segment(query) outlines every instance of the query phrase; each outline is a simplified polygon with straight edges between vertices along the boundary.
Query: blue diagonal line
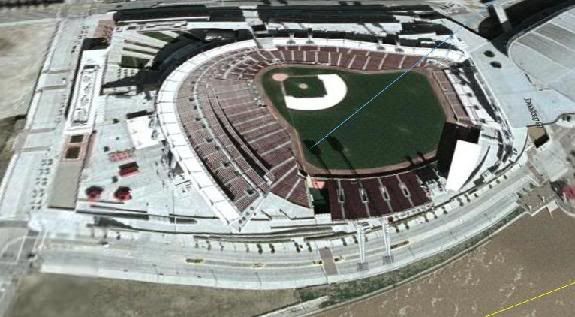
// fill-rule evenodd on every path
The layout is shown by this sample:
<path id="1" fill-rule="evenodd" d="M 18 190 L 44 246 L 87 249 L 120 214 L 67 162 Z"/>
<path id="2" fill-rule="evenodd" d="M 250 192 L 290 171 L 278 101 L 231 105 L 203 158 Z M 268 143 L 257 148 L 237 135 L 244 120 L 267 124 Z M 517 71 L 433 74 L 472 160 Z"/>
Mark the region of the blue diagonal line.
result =
<path id="1" fill-rule="evenodd" d="M 402 73 L 391 82 L 382 89 L 354 111 L 314 144 L 311 148 L 312 149 L 320 144 L 338 129 L 345 124 L 360 112 L 366 107 L 374 100 L 384 93 L 390 88 L 397 82 L 402 79 L 405 75 L 417 67 L 433 53 L 435 49 L 440 47 L 447 43 L 447 40 L 444 40 L 434 46 L 427 54 L 423 56 L 413 65 Z M 448 38 L 451 39 L 456 34 L 454 33 Z"/>

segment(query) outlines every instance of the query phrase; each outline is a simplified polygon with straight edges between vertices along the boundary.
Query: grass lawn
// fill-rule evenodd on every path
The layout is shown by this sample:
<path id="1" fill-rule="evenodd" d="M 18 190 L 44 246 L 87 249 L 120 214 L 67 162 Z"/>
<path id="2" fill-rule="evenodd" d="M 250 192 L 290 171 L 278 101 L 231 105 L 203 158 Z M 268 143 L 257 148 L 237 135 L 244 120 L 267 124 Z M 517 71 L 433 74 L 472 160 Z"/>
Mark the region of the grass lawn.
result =
<path id="1" fill-rule="evenodd" d="M 323 97 L 326 93 L 326 91 L 323 83 L 320 79 L 315 76 L 304 76 L 300 77 L 294 76 L 289 78 L 283 82 L 284 88 L 285 93 L 290 96 L 297 98 L 312 98 Z"/>
<path id="2" fill-rule="evenodd" d="M 295 66 L 294 67 L 273 69 L 262 75 L 262 82 L 265 92 L 281 114 L 299 133 L 306 159 L 316 167 L 332 169 L 349 169 L 374 168 L 404 162 L 410 157 L 415 158 L 420 153 L 427 153 L 437 148 L 445 119 L 443 111 L 426 77 L 416 72 L 409 73 L 357 115 L 334 133 L 324 142 L 312 151 L 309 147 L 318 140 L 385 86 L 397 77 L 400 73 L 374 74 L 363 74 L 326 68 L 310 68 Z M 321 74 L 339 74 L 347 85 L 348 93 L 342 102 L 329 109 L 317 111 L 305 111 L 289 109 L 285 106 L 281 82 L 275 81 L 271 78 L 274 73 L 284 73 L 299 78 Z"/>

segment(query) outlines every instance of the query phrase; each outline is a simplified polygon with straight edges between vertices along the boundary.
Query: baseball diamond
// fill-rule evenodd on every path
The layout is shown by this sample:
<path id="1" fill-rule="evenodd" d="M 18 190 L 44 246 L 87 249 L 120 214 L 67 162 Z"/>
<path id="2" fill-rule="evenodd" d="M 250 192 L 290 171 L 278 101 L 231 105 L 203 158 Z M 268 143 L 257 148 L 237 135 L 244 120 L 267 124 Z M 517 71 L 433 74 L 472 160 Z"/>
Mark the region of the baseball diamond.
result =
<path id="1" fill-rule="evenodd" d="M 262 75 L 260 79 L 266 95 L 286 122 L 297 131 L 305 159 L 317 168 L 328 170 L 345 170 L 372 169 L 404 162 L 435 150 L 438 144 L 445 119 L 444 113 L 426 75 L 419 72 L 412 72 L 406 75 L 405 79 L 387 93 L 381 96 L 360 116 L 361 120 L 349 122 L 345 131 L 336 132 L 317 148 L 311 150 L 310 146 L 357 107 L 366 101 L 367 96 L 371 96 L 399 75 L 398 72 L 365 73 L 325 67 L 286 66 L 288 67 L 273 68 Z M 323 74 L 337 74 L 343 79 L 348 89 L 344 99 L 336 105 L 328 109 L 309 111 L 289 109 L 285 103 L 286 94 L 304 97 L 321 96 L 326 92 L 317 76 Z M 282 82 L 273 80 L 273 76 L 278 73 L 287 74 L 288 79 Z M 307 84 L 307 89 L 302 89 L 297 86 L 302 83 Z"/>

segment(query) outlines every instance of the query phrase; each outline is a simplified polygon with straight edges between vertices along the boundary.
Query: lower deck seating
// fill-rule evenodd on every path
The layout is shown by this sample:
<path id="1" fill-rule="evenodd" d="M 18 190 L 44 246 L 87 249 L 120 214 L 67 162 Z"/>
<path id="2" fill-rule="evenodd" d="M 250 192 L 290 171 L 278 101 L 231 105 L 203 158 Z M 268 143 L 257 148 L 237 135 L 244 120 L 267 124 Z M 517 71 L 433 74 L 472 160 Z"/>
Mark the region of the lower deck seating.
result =
<path id="1" fill-rule="evenodd" d="M 293 152 L 289 133 L 262 104 L 258 92 L 252 82 L 259 72 L 269 66 L 289 63 L 298 64 L 313 64 L 335 66 L 360 71 L 374 71 L 410 68 L 417 64 L 421 57 L 384 52 L 334 47 L 322 47 L 312 45 L 280 46 L 273 50 L 243 49 L 214 59 L 197 69 L 180 89 L 178 100 L 179 114 L 192 146 L 211 174 L 238 209 L 243 210 L 263 196 L 271 192 L 301 206 L 311 206 L 305 179 L 300 172 Z M 416 174 L 406 174 L 350 180 L 327 180 L 326 185 L 333 219 L 355 219 L 382 215 L 407 209 L 424 204 L 429 201 Z"/>
<path id="2" fill-rule="evenodd" d="M 405 172 L 400 174 L 378 177 L 369 177 L 358 179 L 329 179 L 325 180 L 325 187 L 328 193 L 328 197 L 332 219 L 336 220 L 343 219 L 359 219 L 369 217 L 380 216 L 392 213 L 404 211 L 415 207 L 424 205 L 430 202 L 428 195 L 416 173 L 412 172 Z"/>

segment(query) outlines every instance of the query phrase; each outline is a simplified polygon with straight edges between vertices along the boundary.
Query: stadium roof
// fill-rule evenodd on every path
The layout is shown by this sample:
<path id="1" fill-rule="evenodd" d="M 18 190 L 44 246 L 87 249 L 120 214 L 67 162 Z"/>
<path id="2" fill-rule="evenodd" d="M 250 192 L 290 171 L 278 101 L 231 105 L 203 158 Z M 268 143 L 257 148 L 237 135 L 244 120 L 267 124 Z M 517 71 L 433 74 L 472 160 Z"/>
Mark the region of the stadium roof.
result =
<path id="1" fill-rule="evenodd" d="M 216 21 L 233 21 L 237 22 L 245 20 L 243 16 L 242 11 L 239 7 L 228 7 L 208 8 L 204 5 L 176 5 L 174 6 L 165 6 L 154 8 L 127 9 L 118 11 L 114 14 L 114 21 L 119 22 L 149 20 L 176 19 L 194 19 L 203 18 L 213 22 Z"/>
<path id="2" fill-rule="evenodd" d="M 53 208 L 60 208 L 73 209 L 76 204 L 76 200 L 78 192 L 78 186 L 82 170 L 83 164 L 82 160 L 75 160 L 71 161 L 63 161 L 59 163 L 59 166 L 56 172 L 53 184 L 50 190 L 48 205 Z"/>
<path id="3" fill-rule="evenodd" d="M 561 114 L 575 112 L 575 102 L 556 90 L 533 82 L 513 60 L 497 50 L 494 44 L 474 33 L 462 28 L 451 21 L 445 21 L 445 24 L 457 31 L 457 37 L 463 41 L 467 47 L 467 51 L 472 59 L 480 77 L 489 90 L 491 96 L 506 115 L 511 127 L 518 128 L 546 123 L 554 122 Z M 541 64 L 546 62 L 542 59 L 532 56 L 530 60 L 531 64 Z"/>
<path id="4" fill-rule="evenodd" d="M 464 141 L 458 140 L 456 144 L 455 152 L 453 158 L 450 168 L 447 180 L 446 189 L 452 191 L 459 191 L 465 184 L 476 167 L 477 163 L 479 160 L 481 150 L 481 146 L 477 144 Z"/>
<path id="5" fill-rule="evenodd" d="M 127 127 L 130 134 L 130 137 L 136 149 L 140 149 L 144 148 L 158 144 L 158 140 L 153 137 L 153 129 L 150 124 L 151 119 L 147 116 L 141 116 L 131 119 L 127 119 Z"/>
<path id="6" fill-rule="evenodd" d="M 572 58 L 575 54 L 575 8 L 564 12 L 517 38 L 509 47 L 510 55 L 517 64 L 526 72 L 535 79 L 540 86 L 552 88 L 574 101 L 575 101 L 575 67 L 575 59 Z"/>

